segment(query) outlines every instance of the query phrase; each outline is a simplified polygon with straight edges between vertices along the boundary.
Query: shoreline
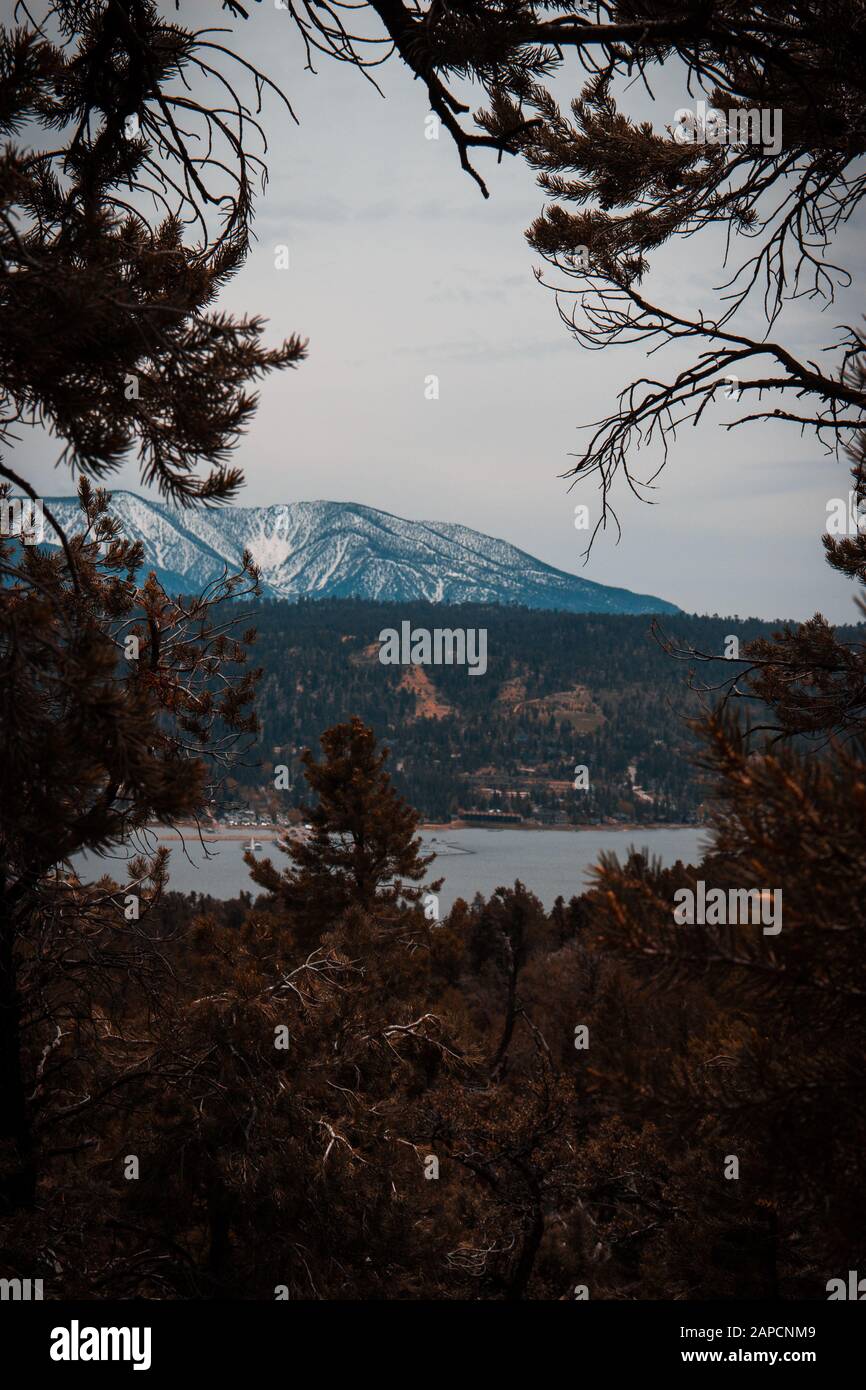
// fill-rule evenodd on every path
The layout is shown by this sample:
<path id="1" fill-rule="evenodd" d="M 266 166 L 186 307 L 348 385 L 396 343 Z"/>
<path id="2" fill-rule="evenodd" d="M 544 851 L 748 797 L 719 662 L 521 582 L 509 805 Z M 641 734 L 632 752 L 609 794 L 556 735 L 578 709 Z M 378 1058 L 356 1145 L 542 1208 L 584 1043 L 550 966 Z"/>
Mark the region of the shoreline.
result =
<path id="1" fill-rule="evenodd" d="M 544 825 L 527 822 L 500 826 L 488 823 L 476 825 L 461 821 L 443 823 L 425 822 L 418 825 L 418 832 L 461 832 L 469 830 L 496 831 L 529 831 L 543 833 L 639 833 L 643 831 L 674 830 L 709 830 L 708 826 L 691 823 L 604 823 L 588 826 L 578 826 L 566 824 Z M 297 827 L 264 826 L 252 828 L 196 826 L 190 823 L 170 830 L 158 825 L 148 825 L 145 830 L 163 843 L 180 843 L 201 838 L 205 843 L 228 842 L 246 842 L 251 839 L 274 843 L 287 831 Z"/>
<path id="2" fill-rule="evenodd" d="M 548 825 L 526 821 L 516 824 L 497 825 L 493 823 L 475 824 L 464 821 L 456 821 L 447 823 L 426 823 L 419 824 L 418 830 L 454 831 L 459 830 L 514 830 L 526 831 L 586 833 L 602 831 L 606 832 L 650 830 L 664 830 L 703 829 L 702 825 L 694 823 L 637 823 L 605 822 L 594 825 L 583 825 L 561 824 Z"/>

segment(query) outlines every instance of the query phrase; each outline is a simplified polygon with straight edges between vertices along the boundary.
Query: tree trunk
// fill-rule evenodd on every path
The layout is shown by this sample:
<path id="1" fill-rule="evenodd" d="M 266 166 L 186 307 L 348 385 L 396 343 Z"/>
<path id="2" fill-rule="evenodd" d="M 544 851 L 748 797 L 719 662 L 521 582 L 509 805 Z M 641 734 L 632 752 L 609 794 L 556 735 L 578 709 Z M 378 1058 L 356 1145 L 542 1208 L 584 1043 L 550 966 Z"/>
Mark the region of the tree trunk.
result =
<path id="1" fill-rule="evenodd" d="M 545 1224 L 541 1189 L 537 1176 L 528 1163 L 514 1157 L 512 1161 L 525 1178 L 530 1197 L 531 1215 L 528 1227 L 525 1234 L 520 1256 L 512 1274 L 506 1294 L 506 1301 L 519 1301 L 523 1298 L 534 1268 L 536 1257 L 544 1234 Z"/>

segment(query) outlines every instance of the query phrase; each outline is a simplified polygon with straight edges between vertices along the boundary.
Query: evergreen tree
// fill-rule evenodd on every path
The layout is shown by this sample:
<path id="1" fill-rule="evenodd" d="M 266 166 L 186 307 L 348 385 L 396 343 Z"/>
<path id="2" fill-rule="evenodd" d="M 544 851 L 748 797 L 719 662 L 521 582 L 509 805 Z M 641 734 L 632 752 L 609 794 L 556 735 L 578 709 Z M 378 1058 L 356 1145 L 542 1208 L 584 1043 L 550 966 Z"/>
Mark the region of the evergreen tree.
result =
<path id="1" fill-rule="evenodd" d="M 322 734 L 323 761 L 317 762 L 309 749 L 301 756 L 307 782 L 319 801 L 303 810 L 313 830 L 308 840 L 294 835 L 283 839 L 281 847 L 293 862 L 280 876 L 269 859 L 258 864 L 250 853 L 245 856 L 256 882 L 278 896 L 288 911 L 292 928 L 302 946 L 315 942 L 351 906 L 392 921 L 404 905 L 418 903 L 425 889 L 419 884 L 435 855 L 421 855 L 417 813 L 397 794 L 384 767 L 389 750 L 377 751 L 374 732 L 356 717 Z M 429 886 L 434 892 L 442 884 L 440 879 Z"/>
<path id="2" fill-rule="evenodd" d="M 61 460 L 79 476 L 84 533 L 70 539 L 44 506 L 54 553 L 13 535 L 0 544 L 0 681 L 3 717 L 0 756 L 0 1202 L 31 1204 L 51 1148 L 42 1138 L 67 1113 L 83 1116 L 139 1074 L 96 1084 L 113 1055 L 104 1042 L 107 980 L 131 973 L 152 976 L 161 957 L 144 944 L 143 911 L 164 880 L 164 855 L 132 861 L 136 918 L 115 897 L 95 904 L 68 878 L 71 855 L 124 845 L 154 817 L 196 816 L 236 745 L 256 728 L 249 706 L 256 673 L 242 669 L 247 645 L 218 614 L 221 600 L 256 592 L 256 573 L 249 556 L 200 596 L 173 601 L 152 576 L 139 583 L 142 549 L 110 520 L 107 496 L 87 481 L 109 475 L 137 450 L 143 481 L 183 505 L 225 502 L 243 482 L 229 458 L 256 405 L 251 385 L 268 372 L 296 365 L 305 354 L 298 337 L 268 348 L 262 319 L 221 315 L 212 302 L 247 254 L 254 176 L 264 168 L 251 144 L 262 131 L 242 100 L 220 115 L 230 83 L 220 67 L 236 61 L 228 50 L 166 19 L 150 0 L 56 0 L 40 26 L 25 9 L 21 27 L 0 29 L 0 127 L 10 139 L 0 163 L 0 444 L 14 444 L 19 426 L 46 427 L 63 441 Z M 1 505 L 11 515 L 11 491 L 41 500 L 7 455 L 0 459 Z M 190 74 L 205 78 L 214 108 L 191 93 Z"/>
<path id="3" fill-rule="evenodd" d="M 123 539 L 108 512 L 108 496 L 81 479 L 79 498 L 85 526 L 64 551 L 49 552 L 0 539 L 0 727 L 0 1094 L 0 1201 L 32 1203 L 44 1156 L 34 1134 L 57 1125 L 54 1106 L 82 1113 L 93 1108 L 100 1090 L 84 1061 L 83 1034 L 96 1046 L 96 1072 L 102 1070 L 96 1017 L 105 1012 L 108 982 L 140 975 L 159 976 L 161 956 L 145 939 L 144 918 L 165 877 L 165 851 L 131 860 L 127 893 L 87 895 L 69 875 L 72 857 L 87 849 L 105 853 L 130 844 L 145 850 L 147 822 L 196 816 L 237 746 L 244 746 L 257 727 L 250 709 L 257 673 L 246 665 L 252 631 L 237 637 L 220 601 L 256 592 L 256 573 L 248 556 L 241 573 L 211 587 L 208 596 L 169 599 L 152 575 L 140 585 L 141 544 Z M 40 1071 L 51 1056 L 51 1087 Z"/>
<path id="4" fill-rule="evenodd" d="M 105 478 L 136 448 L 144 481 L 182 504 L 223 502 L 235 496 L 244 479 L 229 456 L 257 406 L 251 384 L 269 372 L 298 365 L 306 351 L 297 335 L 272 348 L 263 344 L 264 320 L 234 317 L 214 310 L 213 301 L 247 256 L 254 173 L 263 166 L 250 141 L 261 128 L 238 96 L 235 113 L 218 113 L 231 80 L 213 65 L 233 61 L 229 51 L 166 20 L 150 0 L 61 0 L 51 7 L 53 41 L 33 25 L 0 32 L 0 70 L 3 92 L 0 128 L 9 135 L 27 131 L 29 144 L 10 143 L 0 163 L 0 388 L 4 404 L 0 442 L 22 421 L 47 427 L 64 440 L 63 462 L 95 478 Z M 210 77 L 216 110 L 188 92 L 191 71 Z M 34 495 L 8 461 L 0 461 L 0 475 Z M 215 207 L 221 215 L 218 228 L 207 225 Z M 189 237 L 189 222 L 199 228 L 198 244 Z M 212 180 L 223 184 L 219 196 L 206 186 Z"/>

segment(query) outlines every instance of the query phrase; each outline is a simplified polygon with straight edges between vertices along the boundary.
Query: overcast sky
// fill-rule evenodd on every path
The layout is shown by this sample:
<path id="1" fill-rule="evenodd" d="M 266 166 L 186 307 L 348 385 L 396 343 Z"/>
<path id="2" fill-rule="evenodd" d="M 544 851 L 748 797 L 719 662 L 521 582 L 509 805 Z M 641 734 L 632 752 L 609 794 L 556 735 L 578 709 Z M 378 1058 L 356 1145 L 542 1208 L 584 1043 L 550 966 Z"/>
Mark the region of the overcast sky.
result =
<path id="1" fill-rule="evenodd" d="M 395 59 L 378 72 L 386 101 L 349 66 L 321 59 L 318 75 L 307 74 L 290 19 L 270 2 L 255 7 L 250 23 L 232 22 L 212 5 L 181 5 L 181 21 L 230 25 L 236 37 L 226 40 L 274 77 L 289 95 L 302 124 L 294 126 L 274 101 L 266 107 L 270 179 L 255 221 L 258 244 L 220 303 L 225 309 L 267 315 L 271 341 L 295 331 L 310 339 L 310 358 L 297 371 L 274 376 L 262 386 L 260 410 L 238 453 L 248 478 L 242 506 L 318 498 L 359 502 L 412 519 L 456 521 L 511 542 L 546 561 L 594 580 L 660 595 L 689 611 L 803 619 L 819 609 L 835 621 L 854 621 L 853 587 L 825 565 L 820 542 L 829 498 L 848 494 L 848 469 L 791 426 L 756 424 L 726 434 L 719 423 L 734 416 L 734 402 L 721 402 L 699 428 L 682 431 L 649 507 L 632 501 L 619 486 L 614 498 L 624 529 L 619 546 L 612 531 L 600 535 L 585 569 L 581 557 L 587 536 L 572 525 L 575 502 L 599 504 L 594 483 L 571 491 L 560 477 L 581 447 L 583 427 L 612 409 L 617 391 L 647 366 L 641 348 L 585 353 L 572 341 L 558 319 L 553 296 L 536 285 L 523 232 L 543 203 L 531 171 L 513 159 L 498 165 L 483 151 L 477 159 L 492 191 L 488 202 L 464 172 L 448 137 L 425 139 L 426 94 Z M 713 286 L 723 280 L 719 246 L 701 236 L 659 256 L 649 288 L 658 300 L 689 312 L 714 310 Z M 785 320 L 785 341 L 801 355 L 814 355 L 838 322 L 860 312 L 850 291 L 844 301 L 823 314 L 803 303 Z M 45 494 L 71 492 L 70 479 L 53 471 L 58 443 L 44 438 L 23 443 L 31 477 Z M 672 83 L 653 116 L 662 125 L 689 99 Z M 852 227 L 845 236 L 845 261 L 859 283 L 862 259 Z M 654 448 L 631 460 L 640 476 L 653 472 L 659 456 Z M 678 359 L 663 353 L 653 359 L 653 374 L 674 373 Z M 141 491 L 134 462 L 111 483 Z M 432 373 L 440 379 L 440 399 L 425 400 L 424 381 Z M 290 270 L 276 270 L 274 247 L 289 246 Z M 559 91 L 578 91 L 577 70 Z"/>

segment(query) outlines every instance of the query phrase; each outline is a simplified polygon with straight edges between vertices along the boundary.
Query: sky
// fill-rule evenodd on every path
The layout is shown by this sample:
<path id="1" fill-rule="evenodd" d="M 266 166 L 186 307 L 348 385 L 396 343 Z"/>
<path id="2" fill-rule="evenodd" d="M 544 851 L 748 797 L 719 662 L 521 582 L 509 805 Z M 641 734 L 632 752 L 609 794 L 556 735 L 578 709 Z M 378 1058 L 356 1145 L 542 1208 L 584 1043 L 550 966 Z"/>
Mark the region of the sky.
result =
<path id="1" fill-rule="evenodd" d="M 273 375 L 261 386 L 259 411 L 237 454 L 247 479 L 239 506 L 321 499 L 361 503 L 412 519 L 456 522 L 506 540 L 548 563 L 592 580 L 658 595 L 691 612 L 803 620 L 819 610 L 834 622 L 856 622 L 853 585 L 827 567 L 820 542 L 829 498 L 848 496 L 848 465 L 790 424 L 760 423 L 725 432 L 735 404 L 726 400 L 678 436 L 648 506 L 633 499 L 621 481 L 612 495 L 624 534 L 600 533 L 585 565 L 586 532 L 574 529 L 574 505 L 586 502 L 593 522 L 600 512 L 597 485 L 589 479 L 572 490 L 562 475 L 580 453 L 586 426 L 613 409 L 618 391 L 648 369 L 643 346 L 589 353 L 576 344 L 559 321 L 554 294 L 538 285 L 524 231 L 545 202 L 528 166 L 481 151 L 476 160 L 492 194 L 487 201 L 464 171 L 446 133 L 429 140 L 425 91 L 395 58 L 377 71 L 384 98 L 351 66 L 320 58 L 317 75 L 304 71 L 304 53 L 288 15 L 269 0 L 253 7 L 249 22 L 235 21 L 204 0 L 181 0 L 180 22 L 227 26 L 219 40 L 262 68 L 288 94 L 301 124 L 295 125 L 275 99 L 265 103 L 269 178 L 255 218 L 256 242 L 247 262 L 220 299 L 221 309 L 265 315 L 271 343 L 296 331 L 309 340 L 309 358 L 295 371 Z M 687 312 L 713 312 L 725 273 L 720 239 L 700 236 L 659 254 L 646 287 L 658 301 Z M 839 322 L 859 316 L 862 259 L 857 226 L 847 228 L 841 260 L 854 272 L 854 290 L 824 312 L 800 300 L 775 332 L 801 356 L 816 356 Z M 22 439 L 17 457 L 43 495 L 69 494 L 74 480 L 55 471 L 59 441 L 33 434 Z M 642 96 L 634 104 L 660 127 L 691 100 L 671 78 L 652 103 Z M 631 457 L 637 475 L 651 475 L 661 459 L 655 446 Z M 560 76 L 556 90 L 567 100 L 581 85 L 576 63 Z M 651 359 L 651 372 L 668 377 L 682 360 L 669 351 Z M 133 459 L 110 482 L 143 493 Z M 439 399 L 425 398 L 425 380 L 439 379 Z M 289 269 L 275 266 L 280 246 L 288 247 Z M 483 103 L 477 90 L 468 96 L 474 110 Z"/>

